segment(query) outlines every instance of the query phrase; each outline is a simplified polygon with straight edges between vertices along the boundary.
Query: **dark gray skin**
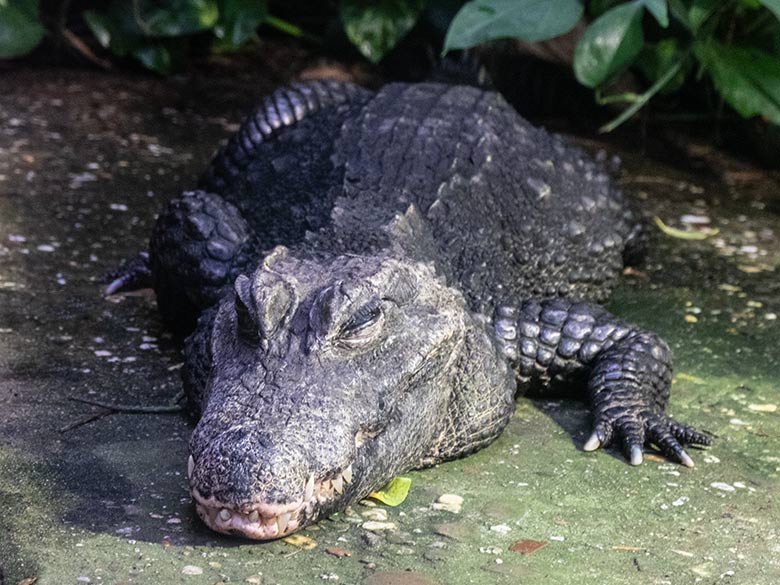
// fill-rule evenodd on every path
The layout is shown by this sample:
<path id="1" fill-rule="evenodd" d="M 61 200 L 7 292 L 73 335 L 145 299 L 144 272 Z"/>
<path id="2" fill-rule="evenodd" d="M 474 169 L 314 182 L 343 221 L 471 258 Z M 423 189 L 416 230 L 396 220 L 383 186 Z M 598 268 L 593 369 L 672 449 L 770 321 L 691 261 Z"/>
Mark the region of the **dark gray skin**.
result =
<path id="1" fill-rule="evenodd" d="M 666 416 L 671 376 L 670 349 L 657 335 L 619 320 L 594 302 L 606 299 L 627 258 L 638 252 L 642 232 L 639 217 L 600 166 L 572 146 L 523 120 L 497 93 L 466 86 L 392 84 L 375 93 L 341 82 L 311 82 L 282 89 L 265 99 L 213 162 L 197 190 L 173 200 L 157 222 L 150 245 L 150 265 L 161 311 L 177 330 L 192 331 L 185 344 L 184 384 L 200 419 L 190 442 L 189 482 L 199 515 L 214 530 L 259 539 L 277 538 L 341 509 L 400 473 L 469 454 L 491 443 L 509 422 L 518 393 L 577 392 L 591 404 L 594 421 L 586 451 L 619 441 L 633 465 L 641 463 L 643 446 L 652 444 L 671 459 L 693 466 L 682 445 L 710 443 L 706 436 Z M 131 281 L 136 268 L 108 287 L 113 292 Z"/>

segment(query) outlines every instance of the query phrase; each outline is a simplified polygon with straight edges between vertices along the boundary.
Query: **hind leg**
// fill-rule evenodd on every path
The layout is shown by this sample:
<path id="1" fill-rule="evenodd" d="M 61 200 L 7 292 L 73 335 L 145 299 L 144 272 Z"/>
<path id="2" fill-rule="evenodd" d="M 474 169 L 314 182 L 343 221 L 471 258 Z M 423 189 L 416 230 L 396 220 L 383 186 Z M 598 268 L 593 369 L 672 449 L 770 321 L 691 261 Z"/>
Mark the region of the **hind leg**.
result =
<path id="1" fill-rule="evenodd" d="M 249 227 L 237 208 L 217 195 L 202 191 L 187 192 L 171 202 L 157 220 L 150 244 L 150 262 L 158 304 L 163 315 L 179 332 L 190 332 L 199 313 L 219 300 L 252 258 L 256 256 Z"/>

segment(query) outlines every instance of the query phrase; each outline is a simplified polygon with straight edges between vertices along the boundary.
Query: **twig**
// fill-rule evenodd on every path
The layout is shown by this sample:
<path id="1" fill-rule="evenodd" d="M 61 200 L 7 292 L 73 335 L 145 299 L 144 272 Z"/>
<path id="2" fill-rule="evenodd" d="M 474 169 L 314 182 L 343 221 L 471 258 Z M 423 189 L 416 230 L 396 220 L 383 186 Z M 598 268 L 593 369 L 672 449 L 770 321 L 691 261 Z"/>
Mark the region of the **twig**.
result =
<path id="1" fill-rule="evenodd" d="M 74 49 L 89 61 L 106 70 L 110 70 L 112 67 L 109 61 L 102 59 L 95 55 L 93 51 L 76 35 L 67 29 L 63 28 L 61 34 L 65 41 Z"/>
<path id="2" fill-rule="evenodd" d="M 117 404 L 70 396 L 67 398 L 70 400 L 84 403 L 103 408 L 108 410 L 112 413 L 137 414 L 164 414 L 177 413 L 184 410 L 184 405 L 177 404 L 184 398 L 184 392 L 180 391 L 171 401 L 168 405 L 147 406 L 141 405 L 135 405 Z"/>
<path id="3" fill-rule="evenodd" d="M 63 433 L 67 432 L 84 425 L 114 413 L 113 411 L 107 410 L 99 413 L 92 414 L 77 420 L 65 426 L 58 429 L 58 432 Z"/>

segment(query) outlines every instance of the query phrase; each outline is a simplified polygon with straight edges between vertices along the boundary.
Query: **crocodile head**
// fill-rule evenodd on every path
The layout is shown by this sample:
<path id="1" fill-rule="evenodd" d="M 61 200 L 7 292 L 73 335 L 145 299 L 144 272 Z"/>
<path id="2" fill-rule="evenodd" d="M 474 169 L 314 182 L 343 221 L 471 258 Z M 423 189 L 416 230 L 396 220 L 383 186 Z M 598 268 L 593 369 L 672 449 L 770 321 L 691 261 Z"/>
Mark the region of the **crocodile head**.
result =
<path id="1" fill-rule="evenodd" d="M 300 260 L 278 247 L 251 277 L 240 276 L 235 283 L 235 294 L 222 302 L 211 322 L 205 349 L 201 417 L 190 443 L 189 479 L 198 514 L 212 530 L 259 539 L 277 538 L 342 508 L 401 473 L 434 456 L 442 436 L 447 434 L 455 366 L 463 354 L 468 330 L 480 326 L 467 310 L 462 295 L 446 285 L 430 265 L 391 258 L 341 256 L 327 261 Z M 486 340 L 484 351 L 496 353 Z"/>

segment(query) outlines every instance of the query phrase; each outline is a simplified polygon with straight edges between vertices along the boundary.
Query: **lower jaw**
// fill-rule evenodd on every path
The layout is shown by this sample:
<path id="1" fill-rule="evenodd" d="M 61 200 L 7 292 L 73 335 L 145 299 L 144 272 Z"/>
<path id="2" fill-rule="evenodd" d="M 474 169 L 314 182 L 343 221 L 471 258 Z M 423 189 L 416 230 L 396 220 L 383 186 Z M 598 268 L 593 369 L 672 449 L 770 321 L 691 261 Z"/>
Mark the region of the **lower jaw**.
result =
<path id="1" fill-rule="evenodd" d="M 196 511 L 205 524 L 211 529 L 221 533 L 258 540 L 270 540 L 284 537 L 299 529 L 301 522 L 300 516 L 293 518 L 293 514 L 289 513 L 280 514 L 275 516 L 262 516 L 258 514 L 227 511 L 230 516 L 225 513 L 226 508 L 211 508 L 196 502 Z"/>
<path id="2" fill-rule="evenodd" d="M 205 500 L 194 488 L 192 495 L 198 515 L 207 526 L 216 532 L 258 540 L 270 540 L 285 537 L 303 526 L 309 523 L 307 519 L 311 512 L 303 502 L 284 505 L 278 505 L 258 504 L 254 506 L 243 506 L 238 510 L 209 498 Z"/>

